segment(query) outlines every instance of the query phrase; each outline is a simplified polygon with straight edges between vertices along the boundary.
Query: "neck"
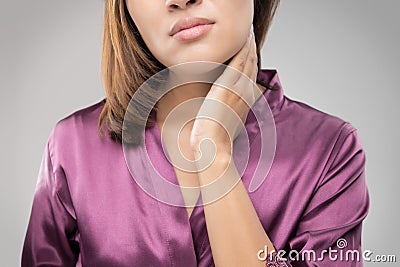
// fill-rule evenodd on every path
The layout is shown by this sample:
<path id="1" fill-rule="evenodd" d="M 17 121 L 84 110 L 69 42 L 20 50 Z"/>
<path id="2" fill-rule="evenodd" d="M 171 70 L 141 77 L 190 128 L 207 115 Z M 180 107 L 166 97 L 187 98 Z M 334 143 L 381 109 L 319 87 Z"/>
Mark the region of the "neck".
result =
<path id="1" fill-rule="evenodd" d="M 169 113 L 175 108 L 184 102 L 196 98 L 202 98 L 206 97 L 211 87 L 211 84 L 197 82 L 195 83 L 185 84 L 174 88 L 167 93 L 158 101 L 157 106 L 157 123 L 162 124 L 166 119 Z M 197 106 L 191 106 L 197 110 L 190 110 L 197 115 L 199 107 Z"/>
<path id="2" fill-rule="evenodd" d="M 179 113 L 185 113 L 185 109 L 191 114 L 197 114 L 200 108 L 199 101 L 193 102 L 186 105 L 180 105 L 186 101 L 197 98 L 205 98 L 211 88 L 212 84 L 208 83 L 198 82 L 194 82 L 192 83 L 184 84 L 176 87 L 169 91 L 164 95 L 161 98 L 157 103 L 157 111 L 156 120 L 158 125 L 162 126 L 170 113 L 175 108 L 179 106 L 180 107 L 179 112 L 173 112 L 173 121 L 176 122 L 177 126 L 181 127 L 183 122 L 180 118 Z M 261 92 L 265 91 L 265 87 L 257 83 L 257 85 L 261 91 Z M 170 126 L 171 121 L 170 119 L 169 124 Z"/>

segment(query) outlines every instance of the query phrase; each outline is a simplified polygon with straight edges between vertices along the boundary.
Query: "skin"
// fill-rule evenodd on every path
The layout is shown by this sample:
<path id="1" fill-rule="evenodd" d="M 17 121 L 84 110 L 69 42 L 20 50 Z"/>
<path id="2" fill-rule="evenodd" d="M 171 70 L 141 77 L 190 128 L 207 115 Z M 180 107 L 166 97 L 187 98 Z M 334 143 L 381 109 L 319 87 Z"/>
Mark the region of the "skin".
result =
<path id="1" fill-rule="evenodd" d="M 144 41 L 154 56 L 163 64 L 167 67 L 181 63 L 191 61 L 202 60 L 222 63 L 226 61 L 239 51 L 246 40 L 252 22 L 253 14 L 253 1 L 249 0 L 197 0 L 192 4 L 184 5 L 190 1 L 180 0 L 155 0 L 151 1 L 139 0 L 126 0 L 126 4 L 129 12 Z M 197 17 L 204 17 L 209 19 L 215 21 L 212 31 L 200 41 L 184 42 L 179 41 L 169 36 L 169 32 L 175 22 L 180 19 L 190 15 Z M 240 24 L 236 19 L 240 18 Z"/>
<path id="2" fill-rule="evenodd" d="M 229 181 L 235 181 L 233 189 L 216 201 L 211 202 L 212 198 L 209 193 L 200 189 L 204 203 L 208 203 L 204 207 L 207 229 L 214 260 L 216 266 L 265 266 L 265 262 L 258 260 L 256 253 L 267 245 L 269 253 L 275 249 L 259 219 L 246 189 L 232 160 L 232 146 L 235 134 L 239 129 L 237 124 L 229 123 L 222 125 L 212 120 L 198 118 L 185 124 L 178 119 L 167 125 L 163 125 L 172 110 L 186 101 L 198 97 L 205 97 L 203 104 L 196 107 L 192 105 L 195 113 L 207 108 L 207 100 L 216 100 L 229 106 L 244 123 L 250 108 L 239 96 L 227 89 L 215 85 L 192 83 L 187 85 L 176 87 L 161 98 L 158 104 L 157 125 L 166 136 L 178 128 L 180 132 L 177 141 L 182 153 L 188 160 L 195 160 L 196 172 L 185 172 L 175 167 L 179 185 L 195 187 L 208 184 L 218 179 Z M 167 67 L 186 62 L 202 60 L 223 63 L 229 61 L 229 66 L 243 73 L 241 76 L 225 70 L 218 79 L 228 80 L 236 92 L 246 99 L 252 99 L 254 93 L 249 88 L 249 78 L 255 85 L 257 72 L 257 62 L 256 45 L 251 25 L 254 12 L 252 0 L 203 0 L 190 2 L 182 0 L 149 1 L 145 0 L 127 0 L 127 6 L 130 14 L 147 46 L 156 58 Z M 204 17 L 216 20 L 213 29 L 200 39 L 189 41 L 179 41 L 169 36 L 169 31 L 177 19 L 185 17 L 189 15 Z M 184 195 L 189 216 L 199 195 Z M 212 163 L 205 170 L 199 162 L 201 158 L 213 158 Z M 226 111 L 218 108 L 212 111 L 218 117 L 226 119 Z M 212 141 L 212 146 L 204 146 L 200 153 L 199 145 L 205 139 Z M 255 88 L 261 93 L 265 88 L 258 84 Z M 173 146 L 172 142 L 166 142 L 167 150 L 169 146 Z M 174 155 L 170 158 L 174 162 Z"/>

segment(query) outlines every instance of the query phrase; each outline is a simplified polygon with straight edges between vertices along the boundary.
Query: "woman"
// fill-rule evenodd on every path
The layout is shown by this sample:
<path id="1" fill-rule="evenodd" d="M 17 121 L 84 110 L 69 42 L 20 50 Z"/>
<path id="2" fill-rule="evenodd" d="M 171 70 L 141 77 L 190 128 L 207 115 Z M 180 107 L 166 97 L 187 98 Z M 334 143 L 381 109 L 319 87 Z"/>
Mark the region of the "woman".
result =
<path id="1" fill-rule="evenodd" d="M 348 122 L 285 96 L 276 70 L 260 69 L 260 50 L 279 1 L 243 0 L 170 0 L 162 1 L 126 0 L 106 0 L 103 51 L 103 75 L 107 98 L 59 121 L 51 132 L 43 158 L 22 254 L 22 266 L 266 266 L 362 266 L 362 259 L 343 257 L 361 253 L 362 222 L 368 213 L 369 198 L 365 180 L 365 154 L 355 128 Z M 153 75 L 169 66 L 201 60 L 229 65 L 212 84 L 198 83 L 184 84 L 170 90 L 158 100 L 149 117 L 143 116 L 154 101 L 152 93 L 134 97 L 142 84 Z M 250 99 L 249 94 L 259 94 L 249 103 L 261 109 L 270 106 L 276 132 L 276 145 L 274 157 L 267 176 L 255 191 L 247 190 L 256 169 L 261 145 L 265 142 L 259 122 L 244 100 Z M 147 172 L 148 161 L 142 157 L 144 143 L 150 159 L 162 177 L 181 186 L 182 194 L 175 195 L 184 205 L 171 205 L 152 196 L 138 181 L 152 181 L 154 175 Z M 242 174 L 233 162 L 236 140 L 242 136 L 237 121 L 226 115 L 222 105 L 212 105 L 212 99 L 229 107 L 243 123 L 249 140 L 248 163 Z M 210 109 L 223 123 L 198 117 L 188 123 L 179 117 L 188 110 L 195 115 Z M 215 197 L 202 188 L 220 179 L 230 182 L 227 190 Z M 179 159 L 173 151 L 177 146 L 195 170 L 185 171 L 175 165 Z M 145 143 L 138 132 L 126 132 L 126 126 L 146 124 Z M 198 163 L 207 158 L 213 159 L 207 168 Z M 184 187 L 195 187 L 194 193 L 185 194 Z M 217 80 L 233 86 L 228 89 L 218 85 Z M 257 86 L 245 86 L 248 78 Z M 261 124 L 268 125 L 266 113 Z M 203 102 L 189 102 L 202 97 Z M 261 99 L 266 99 L 268 105 L 262 105 Z M 195 103 L 188 109 L 185 103 Z M 336 250 L 336 258 L 330 256 Z"/>

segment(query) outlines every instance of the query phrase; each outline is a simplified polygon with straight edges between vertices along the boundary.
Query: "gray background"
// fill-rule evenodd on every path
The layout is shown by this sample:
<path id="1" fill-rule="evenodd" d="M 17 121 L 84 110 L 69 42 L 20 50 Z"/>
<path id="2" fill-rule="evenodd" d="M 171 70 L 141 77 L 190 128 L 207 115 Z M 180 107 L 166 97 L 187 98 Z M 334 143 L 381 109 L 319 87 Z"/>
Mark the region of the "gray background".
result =
<path id="1" fill-rule="evenodd" d="M 286 95 L 351 122 L 357 129 L 367 154 L 367 180 L 371 197 L 370 213 L 364 223 L 363 250 L 368 249 L 377 254 L 395 254 L 400 262 L 399 245 L 395 242 L 399 237 L 399 191 L 398 158 L 400 129 L 397 117 L 399 113 L 399 85 L 400 55 L 399 51 L 400 1 L 393 0 L 313 1 L 282 0 L 281 4 L 267 40 L 263 48 L 263 68 L 277 68 Z M 0 199 L 1 214 L 0 241 L 0 266 L 19 266 L 21 249 L 28 220 L 41 158 L 50 130 L 58 120 L 76 110 L 97 102 L 104 96 L 100 72 L 101 39 L 103 8 L 103 1 L 90 1 L 23 0 L 19 1 L 2 1 L 0 12 L 0 63 L 1 129 L 0 176 L 2 180 Z M 394 266 L 395 264 L 386 263 L 381 266 Z M 370 263 L 365 266 L 379 265 Z"/>

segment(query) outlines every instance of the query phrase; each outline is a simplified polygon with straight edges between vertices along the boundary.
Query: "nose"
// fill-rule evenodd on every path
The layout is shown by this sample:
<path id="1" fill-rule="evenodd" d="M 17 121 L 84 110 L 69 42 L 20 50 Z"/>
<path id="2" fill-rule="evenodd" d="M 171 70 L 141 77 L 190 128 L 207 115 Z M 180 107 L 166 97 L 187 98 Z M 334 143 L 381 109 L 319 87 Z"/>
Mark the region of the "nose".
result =
<path id="1" fill-rule="evenodd" d="M 198 4 L 203 0 L 166 0 L 166 6 L 169 10 L 180 9 L 184 9 L 191 5 Z"/>

